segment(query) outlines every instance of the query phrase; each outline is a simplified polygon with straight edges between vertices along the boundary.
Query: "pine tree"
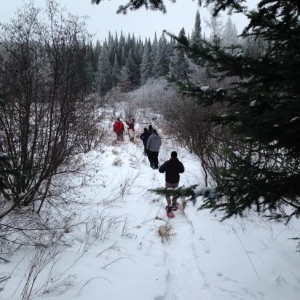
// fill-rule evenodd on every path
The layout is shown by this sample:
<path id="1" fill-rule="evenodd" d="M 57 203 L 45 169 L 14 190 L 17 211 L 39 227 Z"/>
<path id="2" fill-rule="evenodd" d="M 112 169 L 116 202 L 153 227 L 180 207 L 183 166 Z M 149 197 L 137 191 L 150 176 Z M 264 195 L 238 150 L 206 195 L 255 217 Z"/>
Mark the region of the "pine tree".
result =
<path id="1" fill-rule="evenodd" d="M 128 60 L 123 67 L 121 69 L 119 79 L 119 83 L 122 92 L 128 92 L 132 90 L 132 86 L 130 78 L 130 70 L 128 64 Z"/>
<path id="2" fill-rule="evenodd" d="M 237 214 L 242 214 L 245 210 L 254 209 L 260 212 L 268 211 L 272 217 L 284 217 L 289 218 L 294 215 L 298 215 L 300 210 L 300 163 L 300 139 L 295 137 L 300 136 L 300 88 L 299 84 L 300 68 L 300 25 L 299 21 L 300 5 L 297 1 L 265 1 L 260 3 L 257 10 L 249 15 L 251 22 L 241 35 L 245 38 L 251 36 L 263 39 L 268 47 L 258 58 L 245 54 L 236 55 L 222 49 L 214 42 L 210 43 L 206 42 L 206 47 L 197 53 L 190 51 L 191 57 L 196 58 L 204 58 L 219 78 L 231 77 L 240 78 L 227 90 L 211 90 L 206 91 L 193 89 L 200 102 L 213 103 L 224 101 L 228 104 L 228 113 L 211 120 L 216 124 L 230 128 L 234 143 L 230 143 L 227 148 L 222 149 L 227 158 L 228 166 L 218 170 L 221 179 L 217 188 L 219 199 L 204 201 L 203 207 L 208 208 L 225 210 L 225 218 Z M 288 206 L 288 212 L 283 209 Z"/>
<path id="3" fill-rule="evenodd" d="M 175 48 L 174 53 L 171 59 L 170 60 L 170 68 L 169 66 L 170 71 L 169 75 L 173 81 L 187 82 L 189 77 L 189 64 L 185 53 L 183 48 L 178 45 Z M 180 32 L 178 37 L 181 41 L 186 40 L 187 42 L 187 37 L 186 37 L 184 28 L 182 28 Z"/>
<path id="4" fill-rule="evenodd" d="M 117 86 L 119 79 L 120 68 L 119 65 L 118 60 L 117 53 L 115 53 L 114 64 L 112 70 L 112 84 L 113 86 Z"/>
<path id="5" fill-rule="evenodd" d="M 228 17 L 226 24 L 221 36 L 221 45 L 225 47 L 228 47 L 232 45 L 237 45 L 238 43 L 238 34 L 237 29 L 235 25 L 232 21 L 230 17 Z"/>
<path id="6" fill-rule="evenodd" d="M 143 84 L 151 77 L 152 73 L 152 62 L 150 54 L 151 52 L 151 46 L 150 41 L 147 41 L 146 39 L 145 43 L 142 61 L 140 70 L 141 74 L 141 83 Z"/>
<path id="7" fill-rule="evenodd" d="M 156 78 L 155 70 L 155 66 L 154 64 L 157 56 L 158 42 L 157 38 L 157 34 L 155 33 L 152 45 L 151 46 L 151 54 L 150 54 L 153 66 L 152 64 L 152 77 Z"/>
<path id="8" fill-rule="evenodd" d="M 194 29 L 193 30 L 190 43 L 191 45 L 192 46 L 197 47 L 201 47 L 202 45 L 202 35 L 201 22 L 199 9 L 196 13 Z"/>
<path id="9" fill-rule="evenodd" d="M 139 85 L 140 79 L 140 75 L 139 68 L 133 56 L 133 52 L 131 48 L 128 53 L 127 64 L 129 72 L 129 76 L 131 84 L 133 87 L 137 87 Z"/>
<path id="10" fill-rule="evenodd" d="M 108 46 L 104 46 L 101 50 L 98 63 L 98 70 L 95 76 L 95 88 L 97 92 L 101 95 L 105 95 L 112 87 L 112 81 L 111 66 L 108 58 L 107 47 Z"/>
<path id="11" fill-rule="evenodd" d="M 161 77 L 165 76 L 169 73 L 169 69 L 170 53 L 168 50 L 167 45 L 167 41 L 164 33 L 163 33 L 160 38 L 158 44 L 157 51 L 154 63 L 154 71 L 155 77 Z"/>

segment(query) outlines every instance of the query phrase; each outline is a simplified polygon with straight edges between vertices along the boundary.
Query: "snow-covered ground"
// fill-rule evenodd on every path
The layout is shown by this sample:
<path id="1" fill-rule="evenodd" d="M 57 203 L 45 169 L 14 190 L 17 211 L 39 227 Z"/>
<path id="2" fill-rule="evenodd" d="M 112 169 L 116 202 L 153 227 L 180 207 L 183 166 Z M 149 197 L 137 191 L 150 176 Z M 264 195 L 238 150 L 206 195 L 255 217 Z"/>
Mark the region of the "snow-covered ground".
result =
<path id="1" fill-rule="evenodd" d="M 86 165 L 85 175 L 74 177 L 71 181 L 79 183 L 79 191 L 72 196 L 89 204 L 76 207 L 77 218 L 86 221 L 73 228 L 66 234 L 64 247 L 37 252 L 20 249 L 8 263 L 0 265 L 0 278 L 10 275 L 10 279 L 0 284 L 0 299 L 5 300 L 20 299 L 27 280 L 29 286 L 33 288 L 28 299 L 83 300 L 200 300 L 262 299 L 267 300 L 298 300 L 300 293 L 300 255 L 296 250 L 297 242 L 290 239 L 299 235 L 299 220 L 294 219 L 286 226 L 281 223 L 272 222 L 253 214 L 243 218 L 235 218 L 219 222 L 221 215 L 207 211 L 198 211 L 199 197 L 195 206 L 189 201 L 184 211 L 178 210 L 174 219 L 167 219 L 165 211 L 165 199 L 147 190 L 164 186 L 164 175 L 150 168 L 140 140 L 132 144 L 126 135 L 124 143 L 106 145 L 101 152 L 94 151 L 87 154 L 84 158 Z M 168 159 L 172 150 L 176 150 L 187 171 L 181 175 L 180 186 L 202 183 L 200 165 L 197 158 L 184 149 L 172 144 L 169 139 L 164 139 L 159 157 L 160 163 Z M 45 262 L 35 281 L 29 278 L 30 273 L 38 272 L 34 261 L 43 261 L 43 257 Z M 163 237 L 158 233 L 166 229 L 170 230 L 168 237 Z M 45 259 L 52 253 L 53 259 Z"/>

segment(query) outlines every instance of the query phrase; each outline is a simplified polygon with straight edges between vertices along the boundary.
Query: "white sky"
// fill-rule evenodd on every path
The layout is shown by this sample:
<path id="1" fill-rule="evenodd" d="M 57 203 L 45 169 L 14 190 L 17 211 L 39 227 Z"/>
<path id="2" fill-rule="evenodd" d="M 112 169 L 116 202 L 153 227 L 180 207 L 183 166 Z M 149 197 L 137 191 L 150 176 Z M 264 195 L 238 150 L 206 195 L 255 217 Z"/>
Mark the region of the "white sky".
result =
<path id="1" fill-rule="evenodd" d="M 137 37 L 153 39 L 155 31 L 159 37 L 164 29 L 177 35 L 183 26 L 187 34 L 191 34 L 194 27 L 196 12 L 198 8 L 197 1 L 187 0 L 178 0 L 173 4 L 166 0 L 167 8 L 167 15 L 160 12 L 146 11 L 142 9 L 133 12 L 129 11 L 127 15 L 117 15 L 116 12 L 119 4 L 127 3 L 127 0 L 107 0 L 98 5 L 92 5 L 90 0 L 56 0 L 72 14 L 89 17 L 86 21 L 88 31 L 95 35 L 95 39 L 102 41 L 107 37 L 109 31 L 114 35 L 116 31 L 119 34 L 122 30 L 125 35 L 132 32 Z M 0 13 L 0 22 L 7 23 L 14 15 L 15 11 L 29 1 L 21 0 L 10 0 L 8 1 L 2 1 Z M 232 19 L 236 26 L 239 32 L 244 28 L 247 23 L 245 18 L 235 15 Z M 209 19 L 209 15 L 206 9 L 201 8 L 200 11 L 203 32 L 207 32 L 208 29 L 204 21 Z M 34 0 L 40 6 L 44 5 L 45 0 Z M 251 0 L 252 7 L 257 1 Z"/>

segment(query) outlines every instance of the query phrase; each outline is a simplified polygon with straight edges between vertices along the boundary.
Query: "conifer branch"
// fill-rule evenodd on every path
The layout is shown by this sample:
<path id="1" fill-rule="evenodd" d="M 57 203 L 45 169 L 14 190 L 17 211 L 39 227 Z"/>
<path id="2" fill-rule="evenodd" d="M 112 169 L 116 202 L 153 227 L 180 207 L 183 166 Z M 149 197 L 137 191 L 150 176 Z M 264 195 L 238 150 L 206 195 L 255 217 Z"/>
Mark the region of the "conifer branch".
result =
<path id="1" fill-rule="evenodd" d="M 149 191 L 162 196 L 172 196 L 177 198 L 182 197 L 190 197 L 188 200 L 195 202 L 197 197 L 200 196 L 204 196 L 202 197 L 210 199 L 214 199 L 218 196 L 214 189 L 207 187 L 203 188 L 198 185 L 191 185 L 190 187 L 186 187 L 184 186 L 173 189 L 163 188 L 149 189 Z"/>

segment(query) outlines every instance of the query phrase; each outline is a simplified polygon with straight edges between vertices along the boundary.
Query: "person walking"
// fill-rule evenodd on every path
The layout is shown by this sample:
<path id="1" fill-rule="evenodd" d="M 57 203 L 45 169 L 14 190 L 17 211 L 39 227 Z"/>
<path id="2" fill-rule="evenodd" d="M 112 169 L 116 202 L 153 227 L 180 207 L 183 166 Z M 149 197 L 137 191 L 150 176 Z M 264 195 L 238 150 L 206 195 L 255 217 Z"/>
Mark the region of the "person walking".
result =
<path id="1" fill-rule="evenodd" d="M 118 119 L 114 122 L 113 129 L 117 136 L 117 141 L 124 141 L 123 133 L 124 131 L 124 125 L 122 121 L 121 122 L 120 118 L 116 118 Z"/>
<path id="2" fill-rule="evenodd" d="M 177 158 L 177 152 L 172 150 L 171 154 L 171 158 L 160 166 L 159 171 L 161 173 L 165 173 L 165 188 L 170 188 L 174 189 L 178 187 L 180 179 L 180 175 L 179 174 L 184 172 L 185 170 L 184 166 L 181 161 Z M 167 208 L 167 211 L 173 210 L 177 210 L 178 206 L 177 201 L 177 199 L 174 195 L 171 200 L 171 196 L 166 196 L 167 205 L 166 210 Z"/>
<path id="3" fill-rule="evenodd" d="M 140 139 L 142 140 L 144 147 L 144 154 L 147 155 L 147 153 L 146 144 L 149 137 L 149 133 L 147 128 L 144 128 L 144 130 L 142 134 L 140 135 Z"/>
<path id="4" fill-rule="evenodd" d="M 146 144 L 146 148 L 148 157 L 150 163 L 150 167 L 154 169 L 158 169 L 158 159 L 159 151 L 161 144 L 161 137 L 160 137 L 155 129 L 153 129 L 153 131 L 151 135 L 149 137 Z"/>
<path id="5" fill-rule="evenodd" d="M 132 118 L 131 117 L 130 121 L 125 121 L 126 125 L 127 123 L 128 128 L 129 140 L 132 142 L 134 142 L 134 133 L 135 129 L 134 128 L 134 124 L 135 120 Z"/>
<path id="6" fill-rule="evenodd" d="M 153 131 L 153 128 L 151 124 L 148 126 L 148 131 L 149 135 L 151 135 Z"/>

